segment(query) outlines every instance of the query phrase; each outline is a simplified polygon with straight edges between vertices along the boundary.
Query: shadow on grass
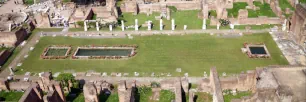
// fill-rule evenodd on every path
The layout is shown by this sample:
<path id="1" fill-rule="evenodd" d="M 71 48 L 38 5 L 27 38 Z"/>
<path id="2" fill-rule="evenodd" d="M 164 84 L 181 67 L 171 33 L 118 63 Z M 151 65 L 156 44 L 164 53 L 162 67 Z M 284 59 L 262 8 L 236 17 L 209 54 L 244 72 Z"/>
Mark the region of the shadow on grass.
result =
<path id="1" fill-rule="evenodd" d="M 71 92 L 68 93 L 68 95 L 66 95 L 66 101 L 68 102 L 72 102 L 82 93 L 81 89 L 75 88 L 71 88 Z"/>

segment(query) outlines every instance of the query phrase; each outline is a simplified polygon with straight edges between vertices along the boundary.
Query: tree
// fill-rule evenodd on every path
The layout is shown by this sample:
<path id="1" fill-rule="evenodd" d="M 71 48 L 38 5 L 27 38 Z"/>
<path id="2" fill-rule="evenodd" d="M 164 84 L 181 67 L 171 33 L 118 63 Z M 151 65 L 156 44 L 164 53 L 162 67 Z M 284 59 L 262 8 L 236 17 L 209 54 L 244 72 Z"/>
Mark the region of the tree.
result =
<path id="1" fill-rule="evenodd" d="M 64 73 L 60 74 L 58 77 L 57 76 L 55 80 L 62 82 L 62 84 L 64 87 L 68 87 L 69 89 L 68 85 L 69 87 L 69 80 L 71 83 L 75 83 L 76 81 L 74 76 L 70 73 Z"/>

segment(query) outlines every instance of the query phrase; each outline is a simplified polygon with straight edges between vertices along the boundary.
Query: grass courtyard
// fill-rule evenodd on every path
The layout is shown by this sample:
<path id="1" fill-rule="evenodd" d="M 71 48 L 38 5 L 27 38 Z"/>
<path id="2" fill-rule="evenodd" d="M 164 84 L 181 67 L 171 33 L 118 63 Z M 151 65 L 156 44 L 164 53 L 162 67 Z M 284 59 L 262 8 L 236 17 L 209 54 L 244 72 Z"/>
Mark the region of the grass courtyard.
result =
<path id="1" fill-rule="evenodd" d="M 188 35 L 180 36 L 182 35 L 170 36 L 165 35 L 143 36 L 135 36 L 134 39 L 121 38 L 107 39 L 88 39 L 65 37 L 42 37 L 39 43 L 35 47 L 33 51 L 29 53 L 29 57 L 24 61 L 22 66 L 18 68 L 24 71 L 17 71 L 17 73 L 24 73 L 28 71 L 33 72 L 51 71 L 54 72 L 62 72 L 66 70 L 73 70 L 77 72 L 85 72 L 89 70 L 92 70 L 100 72 L 129 72 L 131 77 L 133 72 L 142 72 L 147 73 L 142 76 L 150 76 L 150 73 L 155 72 L 156 74 L 161 73 L 170 73 L 175 76 L 180 76 L 184 73 L 188 72 L 190 76 L 202 76 L 204 71 L 209 72 L 210 67 L 215 66 L 217 67 L 219 73 L 225 72 L 228 73 L 239 73 L 242 71 L 253 69 L 256 67 L 271 65 L 288 65 L 287 61 L 278 48 L 272 38 L 269 34 L 260 34 L 246 35 L 242 37 L 234 38 L 227 38 L 215 36 L 211 36 L 207 34 L 196 34 L 192 35 Z M 130 44 L 136 44 L 140 47 L 137 49 L 138 53 L 130 59 L 124 60 L 72 60 L 71 58 L 58 60 L 49 60 L 41 59 L 40 57 L 45 47 L 52 45 L 72 45 L 72 51 L 74 51 L 77 46 L 92 45 L 107 45 Z M 242 53 L 240 49 L 243 45 L 244 42 L 255 43 L 261 42 L 265 43 L 271 55 L 272 59 L 252 59 L 247 57 L 247 55 Z M 182 73 L 175 72 L 176 68 L 182 68 Z"/>
<path id="2" fill-rule="evenodd" d="M 171 19 L 174 19 L 175 21 L 176 29 L 183 30 L 185 24 L 186 26 L 187 24 L 187 29 L 201 29 L 202 27 L 202 23 L 203 23 L 202 19 L 199 19 L 198 16 L 199 10 L 188 10 L 184 11 L 181 11 L 171 12 Z M 153 25 L 152 30 L 159 30 L 159 27 L 160 21 L 155 19 L 155 16 L 159 16 L 161 14 L 156 12 L 155 12 L 151 15 L 149 16 L 145 15 L 147 14 L 141 13 L 137 15 L 133 15 L 132 13 L 123 13 L 121 17 L 119 17 L 120 20 L 124 20 L 125 22 L 125 26 L 135 25 L 135 19 L 138 19 L 138 25 L 146 24 L 145 23 L 145 21 L 151 20 Z M 163 19 L 164 30 L 171 30 L 171 20 L 169 20 Z M 140 29 L 145 30 L 147 30 L 147 27 L 140 27 Z M 128 30 L 134 30 L 134 28 L 132 28 Z"/>
<path id="3" fill-rule="evenodd" d="M 258 10 L 247 9 L 248 10 L 248 17 L 251 18 L 257 17 L 260 16 L 275 17 L 277 17 L 275 13 L 274 13 L 270 7 L 271 6 L 267 3 L 263 3 L 263 4 L 257 1 L 255 1 L 253 2 L 255 6 L 261 8 Z M 246 9 L 246 8 L 249 5 L 245 2 L 237 2 L 233 3 L 233 8 L 231 9 L 227 9 L 228 13 L 228 17 L 232 17 L 237 18 L 238 16 L 238 11 L 241 9 Z"/>

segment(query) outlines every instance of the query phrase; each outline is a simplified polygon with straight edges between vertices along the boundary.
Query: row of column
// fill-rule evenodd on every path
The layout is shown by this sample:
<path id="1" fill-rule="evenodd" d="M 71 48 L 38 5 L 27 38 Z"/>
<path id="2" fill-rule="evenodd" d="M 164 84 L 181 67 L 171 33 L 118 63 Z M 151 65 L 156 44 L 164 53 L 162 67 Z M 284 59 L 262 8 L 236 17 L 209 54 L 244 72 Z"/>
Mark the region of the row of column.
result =
<path id="1" fill-rule="evenodd" d="M 139 30 L 138 19 L 135 19 L 135 31 L 138 31 Z M 173 18 L 171 21 L 171 30 L 175 30 L 175 21 Z M 203 22 L 202 29 L 205 30 L 207 29 L 206 20 L 207 19 L 203 19 Z M 148 21 L 147 23 L 148 27 L 148 30 L 151 30 L 152 28 L 152 21 Z M 85 20 L 84 23 L 84 31 L 87 31 L 88 30 L 87 23 L 89 21 Z M 125 29 L 124 21 L 122 19 L 121 22 L 121 28 L 123 32 Z M 163 21 L 164 20 L 160 19 L 160 30 L 163 30 L 164 24 L 163 26 Z M 100 29 L 99 24 L 100 23 L 96 22 L 96 28 L 98 32 Z M 114 30 L 111 28 L 114 26 L 110 25 L 109 24 L 109 29 L 110 31 Z M 234 24 L 230 24 L 230 28 L 233 29 L 234 29 Z M 217 30 L 221 29 L 220 28 L 220 24 L 217 24 Z M 184 30 L 188 29 L 187 28 L 187 25 L 184 25 Z"/>

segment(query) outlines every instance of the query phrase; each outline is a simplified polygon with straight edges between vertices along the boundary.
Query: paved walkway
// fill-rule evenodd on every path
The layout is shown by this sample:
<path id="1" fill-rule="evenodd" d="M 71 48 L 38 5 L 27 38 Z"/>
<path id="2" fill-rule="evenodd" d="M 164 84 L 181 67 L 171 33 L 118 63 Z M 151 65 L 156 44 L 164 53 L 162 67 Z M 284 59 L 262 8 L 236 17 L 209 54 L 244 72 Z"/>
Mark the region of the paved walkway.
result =
<path id="1" fill-rule="evenodd" d="M 65 30 L 64 30 L 61 32 L 39 32 L 33 35 L 32 39 L 29 40 L 17 55 L 14 59 L 9 65 L 8 67 L 11 67 L 16 70 L 17 69 L 15 69 L 18 63 L 22 63 L 25 59 L 24 56 L 28 54 L 30 52 L 30 48 L 35 46 L 37 40 L 39 40 L 41 35 L 48 36 L 55 36 L 53 35 L 62 36 L 70 36 L 79 37 L 83 35 L 85 39 L 86 38 L 99 38 L 99 36 L 95 37 L 96 36 L 88 37 L 88 35 L 93 34 L 97 35 L 101 34 L 116 35 L 119 37 L 124 35 L 125 37 L 125 34 L 140 35 L 144 35 L 163 34 L 169 34 L 173 35 L 178 34 L 205 34 L 210 33 L 229 34 L 249 33 L 262 33 L 270 31 L 268 29 L 260 30 L 248 30 L 250 31 L 242 30 L 213 30 L 209 29 L 211 30 L 177 30 L 173 31 L 169 30 L 157 31 L 115 31 L 111 32 L 107 31 L 96 32 L 98 31 L 84 32 L 68 32 Z M 9 69 L 7 68 L 6 68 L 0 73 L 0 77 L 7 77 L 10 73 Z M 73 36 L 75 35 L 80 35 L 78 36 Z"/>

